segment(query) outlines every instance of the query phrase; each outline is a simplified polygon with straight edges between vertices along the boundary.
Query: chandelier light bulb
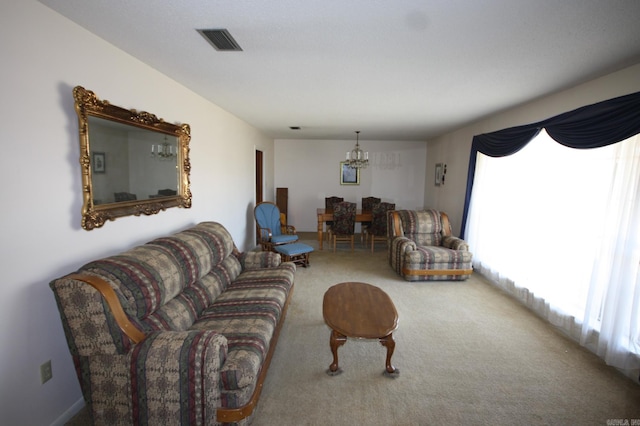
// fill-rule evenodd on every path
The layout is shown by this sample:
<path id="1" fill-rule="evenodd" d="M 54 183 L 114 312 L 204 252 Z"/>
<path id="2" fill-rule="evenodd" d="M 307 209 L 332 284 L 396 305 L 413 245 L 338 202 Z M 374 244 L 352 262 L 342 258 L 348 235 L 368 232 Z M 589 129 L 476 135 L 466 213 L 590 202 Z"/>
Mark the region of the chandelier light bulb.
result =
<path id="1" fill-rule="evenodd" d="M 151 157 L 155 157 L 162 161 L 163 160 L 170 160 L 177 157 L 178 149 L 176 146 L 176 150 L 173 150 L 173 145 L 168 142 L 166 135 L 162 144 L 155 145 L 151 144 Z"/>

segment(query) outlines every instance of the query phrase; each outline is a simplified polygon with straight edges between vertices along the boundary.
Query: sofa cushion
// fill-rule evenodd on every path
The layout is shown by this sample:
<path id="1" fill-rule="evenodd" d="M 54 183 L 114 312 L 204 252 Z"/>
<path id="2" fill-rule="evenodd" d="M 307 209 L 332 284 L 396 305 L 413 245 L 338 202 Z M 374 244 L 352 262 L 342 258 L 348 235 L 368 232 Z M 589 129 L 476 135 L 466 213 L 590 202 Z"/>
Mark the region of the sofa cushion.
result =
<path id="1" fill-rule="evenodd" d="M 181 233 L 194 235 L 204 240 L 211 251 L 211 257 L 212 265 L 217 265 L 231 255 L 234 251 L 235 245 L 229 232 L 221 224 L 214 222 L 203 222 Z"/>
<path id="2" fill-rule="evenodd" d="M 412 210 L 398 210 L 401 219 L 404 236 L 416 242 L 416 244 L 426 246 L 437 246 L 441 245 L 442 235 L 442 224 L 439 212 L 435 210 L 414 211 Z"/>
<path id="3" fill-rule="evenodd" d="M 228 344 L 228 356 L 221 372 L 223 388 L 233 390 L 255 384 L 261 367 L 269 348 L 270 341 L 280 317 L 293 281 L 295 266 L 287 263 L 277 268 L 246 271 L 239 275 L 236 279 L 216 300 L 193 325 L 190 329 L 213 330 L 226 336 Z"/>
<path id="4" fill-rule="evenodd" d="M 183 268 L 179 261 L 165 247 L 150 245 L 142 245 L 121 254 L 92 262 L 79 269 L 81 273 L 85 272 L 100 276 L 116 286 L 115 290 L 120 296 L 124 311 L 130 316 L 134 316 L 139 319 L 145 318 L 180 293 L 188 282 L 186 276 L 193 272 Z"/>
<path id="5" fill-rule="evenodd" d="M 419 270 L 429 269 L 436 270 L 459 269 L 471 269 L 472 253 L 465 251 L 453 250 L 441 247 L 429 246 L 417 246 L 415 250 L 405 254 L 405 267 L 410 269 Z"/>
<path id="6" fill-rule="evenodd" d="M 281 257 L 278 253 L 267 251 L 261 251 L 259 252 L 253 251 L 240 254 L 240 258 L 243 270 L 251 270 L 265 268 L 273 268 L 279 266 L 281 262 Z"/>
<path id="7" fill-rule="evenodd" d="M 205 276 L 188 287 L 180 294 L 145 318 L 144 321 L 152 330 L 181 331 L 188 329 L 201 315 L 205 309 L 213 303 L 216 299 L 228 286 L 232 278 L 237 276 L 241 269 L 240 263 L 234 256 L 230 256 L 215 267 Z"/>
<path id="8" fill-rule="evenodd" d="M 80 271 L 100 276 L 113 284 L 125 311 L 135 323 L 145 330 L 183 330 L 189 327 L 197 318 L 204 307 L 209 305 L 241 271 L 241 264 L 235 256 L 230 256 L 235 247 L 231 236 L 222 225 L 212 222 L 204 222 L 194 227 L 168 237 L 159 238 L 118 255 L 95 261 L 83 266 Z M 202 278 L 209 274 L 214 275 L 206 280 Z M 185 293 L 186 288 L 192 289 Z"/>

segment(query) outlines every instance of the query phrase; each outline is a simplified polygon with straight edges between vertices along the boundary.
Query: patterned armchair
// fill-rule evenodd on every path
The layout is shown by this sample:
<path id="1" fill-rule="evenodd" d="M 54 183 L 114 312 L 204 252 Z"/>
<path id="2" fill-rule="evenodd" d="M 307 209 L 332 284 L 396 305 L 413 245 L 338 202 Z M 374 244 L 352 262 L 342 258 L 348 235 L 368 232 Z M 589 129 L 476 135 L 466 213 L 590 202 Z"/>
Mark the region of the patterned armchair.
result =
<path id="1" fill-rule="evenodd" d="M 469 251 L 469 245 L 463 240 L 451 235 L 451 227 L 446 213 L 433 210 L 418 211 L 406 210 L 392 211 L 388 216 L 389 242 L 390 243 L 389 260 L 391 267 L 401 276 L 408 281 L 447 280 L 466 280 L 472 273 L 472 255 Z"/>
<path id="2" fill-rule="evenodd" d="M 354 248 L 355 220 L 356 216 L 356 203 L 348 202 L 341 202 L 334 205 L 334 214 L 333 212 L 334 219 L 332 227 L 333 248 L 335 253 L 336 247 L 336 243 L 339 241 L 343 241 L 350 242 L 352 252 Z"/>

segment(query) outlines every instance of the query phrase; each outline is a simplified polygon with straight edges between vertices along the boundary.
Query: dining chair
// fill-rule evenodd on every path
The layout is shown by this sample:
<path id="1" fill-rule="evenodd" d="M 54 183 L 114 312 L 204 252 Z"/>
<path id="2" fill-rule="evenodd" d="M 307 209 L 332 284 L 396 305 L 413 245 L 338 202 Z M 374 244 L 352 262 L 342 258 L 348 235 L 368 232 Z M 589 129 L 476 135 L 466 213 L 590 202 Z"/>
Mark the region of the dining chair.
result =
<path id="1" fill-rule="evenodd" d="M 137 200 L 137 198 L 136 194 L 134 194 L 126 192 L 114 192 L 114 196 L 115 202 L 132 201 Z"/>
<path id="2" fill-rule="evenodd" d="M 387 231 L 388 227 L 388 212 L 395 210 L 395 203 L 382 202 L 373 207 L 372 216 L 372 223 L 368 234 L 371 239 L 371 251 L 374 252 L 375 241 L 385 241 L 388 245 L 388 235 Z"/>
<path id="3" fill-rule="evenodd" d="M 333 207 L 335 203 L 342 202 L 344 201 L 344 198 L 335 196 L 330 196 L 332 197 L 326 197 L 325 200 L 325 211 L 333 211 Z M 326 223 L 326 227 L 327 231 L 326 233 L 327 237 L 327 241 L 331 241 L 331 226 L 333 225 L 333 221 L 327 221 Z"/>
<path id="4" fill-rule="evenodd" d="M 356 217 L 356 203 L 342 201 L 334 205 L 333 212 L 334 218 L 332 228 L 332 236 L 334 253 L 336 250 L 336 246 L 338 241 L 350 242 L 352 252 L 354 249 L 355 221 Z"/>
<path id="5" fill-rule="evenodd" d="M 158 195 L 165 196 L 172 196 L 177 195 L 177 190 L 171 189 L 160 189 L 162 190 L 158 190 Z"/>
<path id="6" fill-rule="evenodd" d="M 362 208 L 362 213 L 370 213 L 373 211 L 373 207 L 381 202 L 381 199 L 376 197 L 371 196 L 369 197 L 364 197 L 361 202 Z M 372 223 L 370 220 L 365 222 L 361 222 L 361 243 L 367 244 L 368 238 L 367 234 L 368 230 Z"/>

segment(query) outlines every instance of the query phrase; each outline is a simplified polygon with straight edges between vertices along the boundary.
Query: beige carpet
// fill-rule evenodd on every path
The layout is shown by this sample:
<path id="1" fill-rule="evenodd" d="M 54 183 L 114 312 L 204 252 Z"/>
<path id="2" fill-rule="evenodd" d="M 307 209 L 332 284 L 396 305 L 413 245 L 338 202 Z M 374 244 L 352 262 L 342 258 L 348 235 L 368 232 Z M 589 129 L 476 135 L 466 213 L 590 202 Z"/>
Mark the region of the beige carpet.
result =
<path id="1" fill-rule="evenodd" d="M 327 248 L 311 253 L 311 268 L 298 268 L 294 295 L 253 421 L 254 425 L 506 425 L 603 425 L 612 419 L 640 419 L 640 386 L 606 365 L 597 357 L 564 337 L 529 311 L 478 276 L 464 282 L 409 283 L 397 277 L 388 265 L 385 248 L 381 243 L 374 254 L 360 247 L 353 254 L 343 244 L 336 254 Z M 397 380 L 383 376 L 386 349 L 376 341 L 350 340 L 338 350 L 342 375 L 330 377 L 325 372 L 332 360 L 329 344 L 329 330 L 322 319 L 322 297 L 328 286 L 345 281 L 362 281 L 378 286 L 390 295 L 399 313 L 399 328 L 395 334 L 396 348 L 392 361 L 401 373 Z M 303 241 L 317 247 L 314 233 L 301 234 Z"/>
<path id="2" fill-rule="evenodd" d="M 311 268 L 298 268 L 294 296 L 255 416 L 254 425 L 344 425 L 539 424 L 606 424 L 607 419 L 640 419 L 640 386 L 606 365 L 598 358 L 561 335 L 525 308 L 476 275 L 466 282 L 443 282 L 409 283 L 399 278 L 389 267 L 384 246 L 380 245 L 375 254 L 362 248 L 353 253 L 347 249 L 315 251 L 311 257 Z M 392 361 L 401 372 L 398 379 L 383 376 L 386 349 L 376 341 L 350 340 L 338 350 L 340 365 L 344 372 L 332 378 L 325 373 L 332 359 L 329 347 L 329 330 L 322 318 L 322 299 L 324 291 L 333 284 L 346 281 L 361 281 L 379 286 L 390 295 L 399 313 L 399 328 L 395 334 L 396 348 Z M 305 242 L 318 247 L 313 234 L 304 234 Z"/>

